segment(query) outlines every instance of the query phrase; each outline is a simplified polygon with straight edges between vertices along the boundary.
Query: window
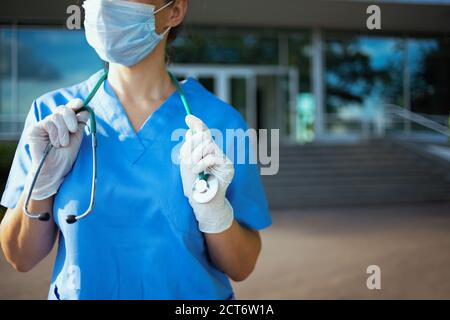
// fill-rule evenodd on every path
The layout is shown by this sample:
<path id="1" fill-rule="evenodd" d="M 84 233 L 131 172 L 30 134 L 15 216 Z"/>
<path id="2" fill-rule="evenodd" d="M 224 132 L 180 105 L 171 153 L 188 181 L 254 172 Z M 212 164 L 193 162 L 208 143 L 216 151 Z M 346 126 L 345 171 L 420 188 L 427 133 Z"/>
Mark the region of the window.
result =
<path id="1" fill-rule="evenodd" d="M 209 30 L 202 28 L 191 28 L 188 30 L 184 30 L 172 45 L 170 56 L 172 60 L 176 63 L 215 64 L 249 64 L 254 65 L 258 64 L 273 65 L 278 65 L 278 39 L 277 34 L 268 34 L 262 31 L 242 30 Z"/>
<path id="2" fill-rule="evenodd" d="M 40 96 L 50 91 L 75 84 L 86 79 L 93 73 L 102 67 L 101 61 L 87 43 L 84 36 L 84 32 L 53 28 L 11 27 L 1 27 L 0 32 L 0 138 L 17 138 L 22 130 L 22 124 L 28 112 L 33 101 Z"/>
<path id="3" fill-rule="evenodd" d="M 18 112 L 21 114 L 28 112 L 31 103 L 38 97 L 47 92 L 63 87 L 69 86 L 85 80 L 93 73 L 102 67 L 101 61 L 87 43 L 84 36 L 84 32 L 80 31 L 70 31 L 55 29 L 25 28 L 19 29 L 18 36 L 19 93 L 18 106 Z"/>
<path id="4" fill-rule="evenodd" d="M 10 79 L 11 79 L 13 71 L 12 69 L 11 56 L 12 47 L 11 34 L 12 33 L 10 29 L 2 28 L 4 29 L 0 29 L 0 109 L 1 115 L 7 115 L 13 112 L 12 106 L 11 83 Z"/>
<path id="5" fill-rule="evenodd" d="M 325 99 L 327 116 L 326 126 L 330 133 L 343 133 L 354 132 L 362 130 L 362 125 L 377 115 L 383 104 L 392 104 L 403 106 L 403 73 L 405 61 L 405 41 L 400 38 L 377 37 L 343 34 L 325 34 L 325 75 L 326 95 Z"/>
<path id="6" fill-rule="evenodd" d="M 431 39 L 408 39 L 408 55 L 411 95 L 411 108 L 414 112 L 432 115 L 440 115 L 448 116 L 450 112 L 450 92 L 449 88 L 450 78 L 450 37 L 443 37 Z"/>
<path id="7" fill-rule="evenodd" d="M 17 69 L 13 68 L 12 57 L 16 49 L 13 45 L 13 30 L 9 28 L 1 28 L 0 31 L 0 137 L 10 138 L 13 137 L 16 132 L 21 125 L 23 119 L 18 119 L 15 115 L 15 106 L 17 103 L 17 85 L 9 80 L 16 76 L 17 79 Z"/>
<path id="8" fill-rule="evenodd" d="M 296 33 L 289 35 L 289 65 L 297 68 L 299 72 L 299 89 L 300 93 L 312 93 L 311 82 L 311 38 L 309 30 L 308 32 Z"/>

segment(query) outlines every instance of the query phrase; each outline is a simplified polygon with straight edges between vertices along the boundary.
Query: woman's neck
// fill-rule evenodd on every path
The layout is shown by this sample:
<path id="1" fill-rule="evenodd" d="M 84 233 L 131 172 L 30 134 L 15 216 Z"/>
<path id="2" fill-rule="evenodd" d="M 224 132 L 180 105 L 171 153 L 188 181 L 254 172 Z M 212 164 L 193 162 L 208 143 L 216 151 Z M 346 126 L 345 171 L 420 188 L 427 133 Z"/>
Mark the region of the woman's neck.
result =
<path id="1" fill-rule="evenodd" d="M 128 67 L 116 64 L 110 64 L 109 69 L 108 81 L 118 97 L 124 104 L 135 105 L 139 105 L 163 101 L 175 90 L 166 69 L 165 58 L 163 50 L 164 46 L 159 46 L 156 50 L 145 59 L 134 66 Z"/>

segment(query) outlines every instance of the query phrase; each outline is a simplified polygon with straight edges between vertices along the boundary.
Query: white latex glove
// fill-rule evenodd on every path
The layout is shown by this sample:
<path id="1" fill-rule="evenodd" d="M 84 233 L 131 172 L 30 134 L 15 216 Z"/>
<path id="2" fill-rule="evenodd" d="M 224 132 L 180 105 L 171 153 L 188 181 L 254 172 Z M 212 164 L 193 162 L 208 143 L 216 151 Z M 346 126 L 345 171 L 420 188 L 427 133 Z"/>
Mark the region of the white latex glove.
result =
<path id="1" fill-rule="evenodd" d="M 32 163 L 25 184 L 25 192 L 29 192 L 30 185 L 43 155 L 44 150 L 50 141 L 53 146 L 47 157 L 34 187 L 31 199 L 38 200 L 46 199 L 56 194 L 65 177 L 71 169 L 76 158 L 82 141 L 84 127 L 89 117 L 89 113 L 84 111 L 76 115 L 74 111 L 84 105 L 80 99 L 76 99 L 69 102 L 67 105 L 56 108 L 56 112 L 29 128 L 27 135 L 30 151 Z"/>
<path id="2" fill-rule="evenodd" d="M 184 193 L 193 209 L 194 213 L 199 224 L 199 229 L 204 233 L 220 233 L 226 230 L 232 225 L 234 218 L 233 209 L 225 196 L 226 191 L 234 176 L 234 167 L 231 161 L 227 158 L 219 147 L 213 140 L 210 131 L 201 120 L 191 115 L 186 117 L 186 123 L 190 129 L 186 133 L 185 141 L 180 151 L 180 168 Z M 216 195 L 210 202 L 203 204 L 198 203 L 192 198 L 194 182 L 202 171 L 213 175 L 218 179 L 219 185 L 219 189 Z"/>

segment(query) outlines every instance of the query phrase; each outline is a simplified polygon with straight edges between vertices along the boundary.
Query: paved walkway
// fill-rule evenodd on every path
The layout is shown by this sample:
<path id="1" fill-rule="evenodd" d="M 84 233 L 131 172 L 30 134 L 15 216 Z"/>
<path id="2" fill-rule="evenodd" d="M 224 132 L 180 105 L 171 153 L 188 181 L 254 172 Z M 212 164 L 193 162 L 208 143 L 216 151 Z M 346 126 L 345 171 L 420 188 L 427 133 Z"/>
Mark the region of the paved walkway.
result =
<path id="1" fill-rule="evenodd" d="M 274 226 L 263 233 L 263 252 L 255 273 L 246 282 L 234 284 L 238 299 L 370 299 L 374 298 L 425 299 L 450 299 L 450 203 L 437 203 L 432 204 L 337 208 L 324 208 L 304 209 L 293 212 L 273 212 Z M 48 258 L 28 274 L 21 274 L 13 271 L 1 255 L 0 262 L 0 299 L 23 299 L 28 298 L 41 299 L 46 297 L 49 275 L 53 257 Z M 366 268 L 370 265 L 377 265 L 382 268 L 381 291 L 369 291 L 366 286 Z"/>

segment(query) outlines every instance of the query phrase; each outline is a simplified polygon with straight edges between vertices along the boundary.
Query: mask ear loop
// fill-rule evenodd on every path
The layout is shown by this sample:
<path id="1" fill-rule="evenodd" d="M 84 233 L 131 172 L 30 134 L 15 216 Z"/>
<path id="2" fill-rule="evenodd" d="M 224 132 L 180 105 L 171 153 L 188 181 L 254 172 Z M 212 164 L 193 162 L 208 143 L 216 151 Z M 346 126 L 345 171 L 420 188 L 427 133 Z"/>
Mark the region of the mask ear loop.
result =
<path id="1" fill-rule="evenodd" d="M 165 5 L 155 11 L 154 10 L 154 15 L 155 15 L 166 8 L 173 4 L 175 1 L 173 0 L 169 2 Z M 168 34 L 172 27 L 168 27 L 162 34 L 159 35 L 163 38 Z"/>
<path id="2" fill-rule="evenodd" d="M 161 34 L 160 35 L 163 39 L 170 31 L 172 27 L 169 27 Z"/>
<path id="3" fill-rule="evenodd" d="M 169 2 L 165 5 L 155 11 L 154 12 L 155 15 L 166 8 L 173 4 L 175 1 L 173 0 Z"/>

